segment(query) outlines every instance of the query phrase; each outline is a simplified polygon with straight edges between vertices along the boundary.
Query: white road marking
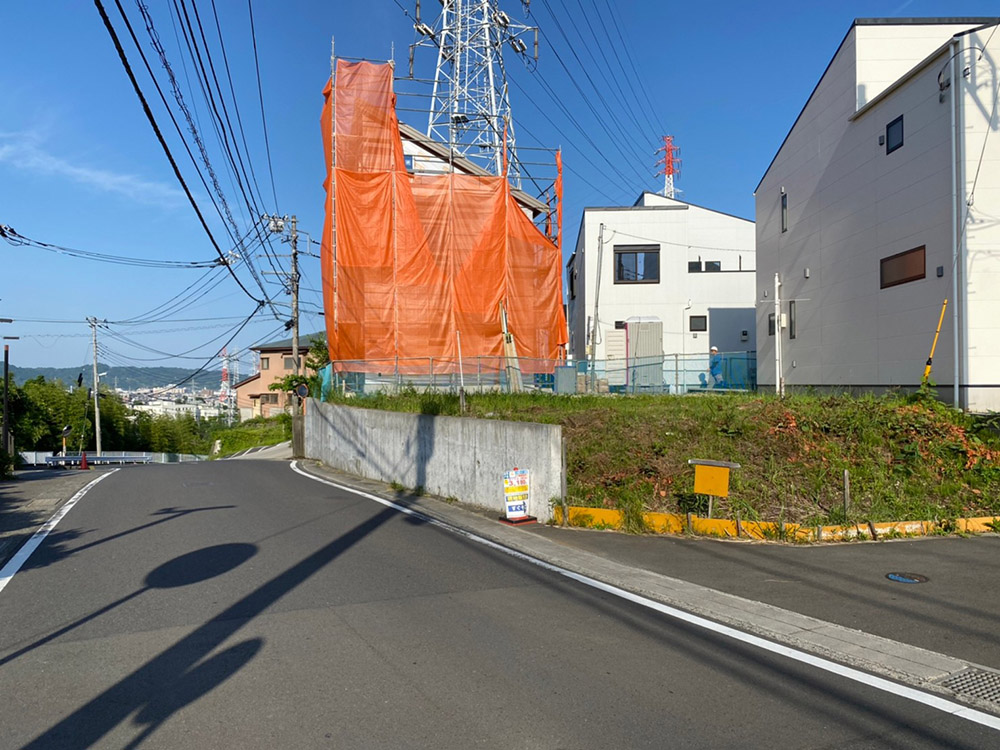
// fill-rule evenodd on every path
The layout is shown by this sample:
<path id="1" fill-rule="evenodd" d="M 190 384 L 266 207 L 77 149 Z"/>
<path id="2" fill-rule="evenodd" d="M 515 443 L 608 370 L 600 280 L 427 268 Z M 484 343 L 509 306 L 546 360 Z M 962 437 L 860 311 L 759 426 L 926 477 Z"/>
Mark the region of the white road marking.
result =
<path id="1" fill-rule="evenodd" d="M 426 522 L 460 535 L 468 539 L 615 596 L 696 626 L 874 688 L 1000 731 L 1000 718 L 947 699 L 858 670 L 806 652 L 765 639 L 707 619 L 547 562 L 375 495 L 321 478 L 300 469 L 296 460 L 289 463 L 292 470 L 310 479 L 374 501 L 408 515 L 418 517 Z"/>
<path id="2" fill-rule="evenodd" d="M 0 590 L 1 592 L 35 550 L 60 521 L 83 497 L 96 484 L 121 469 L 116 468 L 95 478 L 71 497 L 15 554 L 0 571 Z"/>

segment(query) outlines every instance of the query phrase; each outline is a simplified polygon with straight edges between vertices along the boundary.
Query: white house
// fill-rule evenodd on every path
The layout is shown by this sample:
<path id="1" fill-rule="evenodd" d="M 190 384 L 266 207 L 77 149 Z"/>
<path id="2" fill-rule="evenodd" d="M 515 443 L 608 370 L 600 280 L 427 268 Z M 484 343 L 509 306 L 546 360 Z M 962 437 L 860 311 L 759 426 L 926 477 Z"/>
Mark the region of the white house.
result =
<path id="1" fill-rule="evenodd" d="M 946 298 L 947 304 L 931 372 L 943 398 L 977 412 L 1000 407 L 1000 136 L 989 137 L 997 127 L 999 18 L 937 18 L 933 19 L 858 19 L 853 23 L 755 191 L 756 205 L 758 379 L 762 387 L 775 386 L 779 351 L 782 379 L 787 386 L 853 387 L 878 390 L 919 386 Z M 781 312 L 775 337 L 774 295 L 776 274 Z"/>
<path id="2" fill-rule="evenodd" d="M 752 352 L 755 348 L 755 241 L 752 221 L 645 191 L 633 206 L 585 208 L 581 221 L 576 247 L 567 264 L 567 314 L 571 355 L 578 361 L 594 358 L 598 362 L 636 356 L 665 357 L 664 371 L 670 370 L 675 353 L 688 373 L 687 384 L 696 386 L 712 344 L 724 352 Z M 647 334 L 637 338 L 628 329 L 642 324 L 643 329 L 663 331 L 652 342 Z M 679 384 L 683 390 L 685 382 L 682 374 Z M 668 386 L 673 378 L 667 373 Z"/>

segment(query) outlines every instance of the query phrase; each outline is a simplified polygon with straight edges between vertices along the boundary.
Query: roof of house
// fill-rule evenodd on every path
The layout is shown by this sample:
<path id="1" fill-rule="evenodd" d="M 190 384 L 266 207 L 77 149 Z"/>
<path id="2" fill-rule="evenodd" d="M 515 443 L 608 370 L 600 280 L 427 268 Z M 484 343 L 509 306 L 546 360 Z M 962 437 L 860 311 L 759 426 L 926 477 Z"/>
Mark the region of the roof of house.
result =
<path id="1" fill-rule="evenodd" d="M 236 390 L 248 383 L 260 378 L 260 372 L 248 377 L 241 381 L 237 383 L 233 386 Z"/>
<path id="2" fill-rule="evenodd" d="M 292 351 L 293 338 L 288 338 L 250 347 L 254 351 L 262 352 L 285 351 Z M 300 350 L 305 351 L 317 340 L 325 340 L 326 335 L 325 331 L 321 331 L 299 336 L 299 342 Z"/>
<path id="3" fill-rule="evenodd" d="M 858 26 L 897 25 L 956 25 L 963 24 L 985 26 L 1000 24 L 1000 17 L 933 17 L 931 18 L 856 18 L 848 29 L 835 52 L 800 111 L 755 188 L 754 193 L 759 189 L 778 156 L 788 140 L 822 82 L 826 74 L 839 54 L 853 29 Z"/>
<path id="4" fill-rule="evenodd" d="M 645 195 L 654 195 L 662 198 L 666 197 L 652 191 L 643 191 L 631 206 L 592 206 L 584 208 L 584 212 L 591 211 L 640 211 L 685 210 L 690 207 L 697 208 L 744 221 L 754 223 L 754 219 L 750 219 L 676 198 L 667 199 L 681 205 L 672 205 L 668 204 L 647 206 L 638 205 Z"/>
<path id="5" fill-rule="evenodd" d="M 400 122 L 399 127 L 401 136 L 417 144 L 445 161 L 452 160 L 455 165 L 464 172 L 479 176 L 496 176 L 487 170 L 464 157 L 451 154 L 448 147 L 434 140 L 410 125 Z M 519 189 L 511 188 L 511 194 L 520 204 L 536 212 L 545 212 L 549 210 L 547 204 Z"/>

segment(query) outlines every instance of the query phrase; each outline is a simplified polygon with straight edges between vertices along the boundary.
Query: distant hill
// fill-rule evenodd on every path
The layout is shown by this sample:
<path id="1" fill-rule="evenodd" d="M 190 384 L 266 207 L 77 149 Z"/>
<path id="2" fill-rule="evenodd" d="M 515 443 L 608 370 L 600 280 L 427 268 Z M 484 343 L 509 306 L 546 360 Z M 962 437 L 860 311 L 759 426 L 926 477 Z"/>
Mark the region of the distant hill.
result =
<path id="1" fill-rule="evenodd" d="M 99 363 L 98 371 L 107 374 L 100 377 L 103 383 L 123 389 L 154 388 L 162 388 L 179 382 L 190 376 L 194 370 L 174 367 L 117 367 Z M 93 367 L 59 368 L 40 368 L 11 366 L 10 371 L 15 384 L 21 385 L 26 381 L 42 375 L 47 381 L 60 380 L 68 385 L 76 385 L 78 375 L 83 374 L 83 387 L 92 387 Z M 210 370 L 199 373 L 183 386 L 196 390 L 204 388 L 218 389 L 220 384 L 220 372 Z"/>

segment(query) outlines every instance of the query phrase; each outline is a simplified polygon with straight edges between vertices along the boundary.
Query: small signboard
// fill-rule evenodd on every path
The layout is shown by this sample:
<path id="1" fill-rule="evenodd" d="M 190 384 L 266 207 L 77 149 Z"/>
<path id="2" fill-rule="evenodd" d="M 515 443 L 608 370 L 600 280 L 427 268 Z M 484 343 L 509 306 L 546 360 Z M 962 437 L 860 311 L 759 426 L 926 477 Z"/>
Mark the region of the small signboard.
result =
<path id="1" fill-rule="evenodd" d="M 718 497 L 728 497 L 729 489 L 730 470 L 740 468 L 739 463 L 695 459 L 691 459 L 687 462 L 695 467 L 694 493 Z"/>
<path id="2" fill-rule="evenodd" d="M 527 514 L 530 494 L 530 477 L 529 470 L 516 468 L 512 470 L 504 472 L 504 501 L 505 515 L 499 520 L 515 525 L 535 522 L 536 518 Z"/>

